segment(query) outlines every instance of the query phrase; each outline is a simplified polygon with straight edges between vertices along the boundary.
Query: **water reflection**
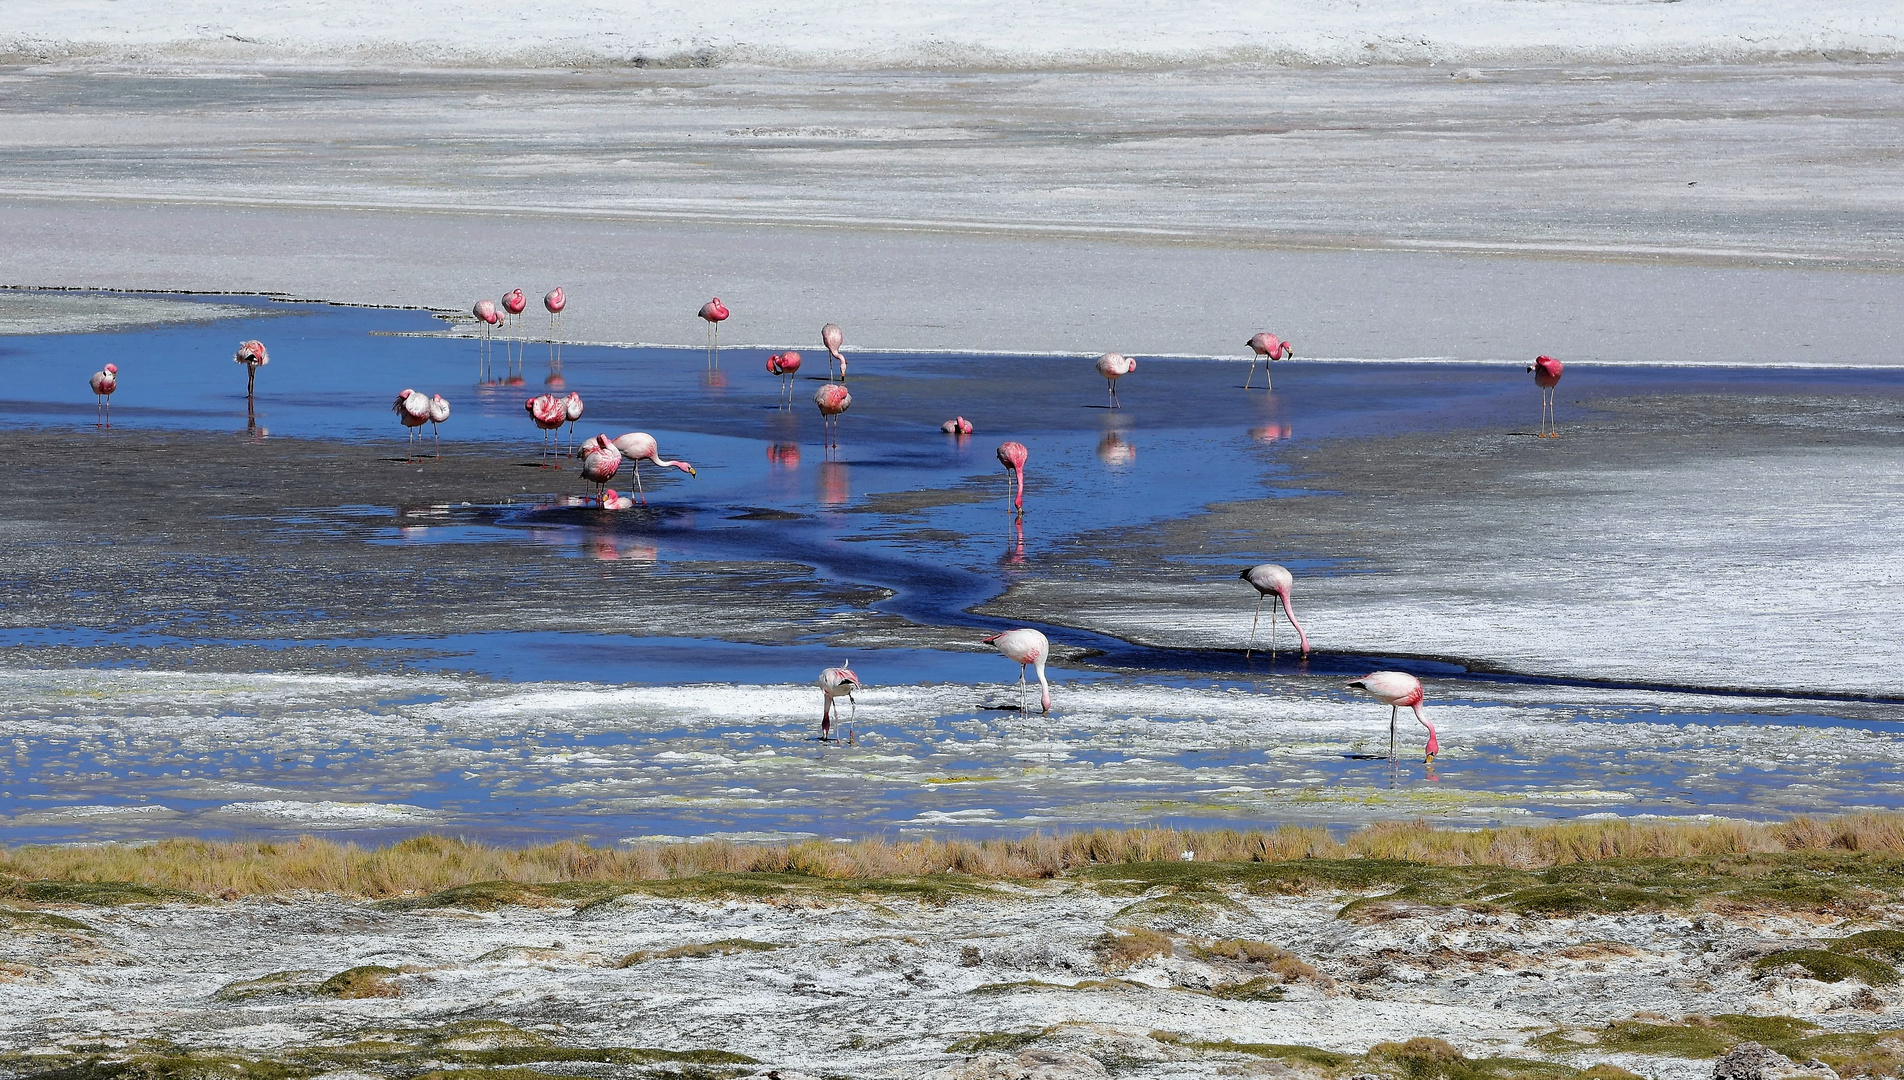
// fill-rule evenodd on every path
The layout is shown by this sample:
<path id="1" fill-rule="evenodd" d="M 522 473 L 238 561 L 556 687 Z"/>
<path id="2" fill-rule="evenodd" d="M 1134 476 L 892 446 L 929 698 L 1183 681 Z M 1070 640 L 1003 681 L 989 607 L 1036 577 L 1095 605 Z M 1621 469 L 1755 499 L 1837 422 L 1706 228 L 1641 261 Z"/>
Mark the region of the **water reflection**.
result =
<path id="1" fill-rule="evenodd" d="M 829 460 L 822 463 L 819 470 L 818 491 L 819 502 L 825 506 L 839 506 L 850 500 L 851 494 L 849 467 L 846 463 L 835 460 Z"/>
<path id="2" fill-rule="evenodd" d="M 1121 468 L 1133 464 L 1136 454 L 1136 448 L 1118 431 L 1108 431 L 1100 440 L 1097 446 L 1097 455 L 1102 463 L 1111 468 Z"/>

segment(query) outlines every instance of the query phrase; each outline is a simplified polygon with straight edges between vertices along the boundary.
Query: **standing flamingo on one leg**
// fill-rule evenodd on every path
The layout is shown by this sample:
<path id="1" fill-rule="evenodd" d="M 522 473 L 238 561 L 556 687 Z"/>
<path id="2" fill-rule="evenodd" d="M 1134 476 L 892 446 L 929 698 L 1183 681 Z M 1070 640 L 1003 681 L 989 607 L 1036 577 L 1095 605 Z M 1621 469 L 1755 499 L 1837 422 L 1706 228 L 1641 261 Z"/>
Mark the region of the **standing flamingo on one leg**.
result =
<path id="1" fill-rule="evenodd" d="M 520 288 L 516 288 L 502 297 L 502 309 L 515 321 L 517 341 L 513 356 L 508 359 L 508 374 L 515 375 L 519 373 L 526 349 L 526 333 L 522 317 L 528 301 Z"/>
<path id="2" fill-rule="evenodd" d="M 559 444 L 551 445 L 551 433 L 558 431 L 568 420 L 564 401 L 551 394 L 543 394 L 525 400 L 525 407 L 536 425 L 544 434 L 541 462 L 542 467 L 550 467 L 550 460 L 559 449 Z M 558 457 L 552 467 L 561 468 Z"/>
<path id="3" fill-rule="evenodd" d="M 563 412 L 569 426 L 570 441 L 572 452 L 574 441 L 574 424 L 582 417 L 584 410 L 584 405 L 579 393 L 571 392 L 562 400 Z"/>
<path id="4" fill-rule="evenodd" d="M 597 502 L 605 506 L 603 491 L 607 483 L 618 471 L 624 456 L 617 446 L 608 441 L 605 434 L 600 434 L 588 444 L 591 448 L 584 455 L 581 473 L 583 478 L 597 485 Z"/>
<path id="5" fill-rule="evenodd" d="M 1098 358 L 1095 365 L 1099 374 L 1107 380 L 1111 409 L 1121 407 L 1116 390 L 1116 380 L 1136 370 L 1136 359 L 1112 352 L 1105 354 Z"/>
<path id="6" fill-rule="evenodd" d="M 643 432 L 630 432 L 614 440 L 613 445 L 632 463 L 641 501 L 645 504 L 645 489 L 641 477 L 641 463 L 645 460 L 658 467 L 665 468 L 676 468 L 693 476 L 698 475 L 694 467 L 686 460 L 666 460 L 659 455 L 658 442 L 653 435 Z"/>
<path id="7" fill-rule="evenodd" d="M 494 302 L 486 298 L 476 302 L 472 308 L 472 313 L 482 324 L 482 337 L 479 346 L 479 385 L 487 384 L 490 380 L 490 363 L 492 332 L 501 319 Z"/>
<path id="8" fill-rule="evenodd" d="M 708 364 L 709 368 L 718 367 L 718 325 L 730 317 L 730 311 L 717 296 L 701 307 L 697 315 L 708 323 Z"/>
<path id="9" fill-rule="evenodd" d="M 843 333 L 837 324 L 828 323 L 823 326 L 821 332 L 823 346 L 829 355 L 829 379 L 832 379 L 832 368 L 835 361 L 838 365 L 840 381 L 845 381 L 847 363 L 842 351 Z"/>
<path id="10" fill-rule="evenodd" d="M 110 397 L 116 390 L 116 377 L 118 369 L 116 364 L 109 363 L 90 377 L 89 384 L 96 396 L 96 427 L 110 428 Z"/>
<path id="11" fill-rule="evenodd" d="M 235 362 L 245 365 L 248 369 L 247 388 L 247 399 L 251 399 L 254 393 L 256 372 L 259 368 L 268 364 L 268 355 L 263 344 L 255 339 L 241 342 L 234 357 Z"/>
<path id="12" fill-rule="evenodd" d="M 559 331 L 559 316 L 566 306 L 566 296 L 563 288 L 558 286 L 545 295 L 543 301 L 545 308 L 551 315 L 550 348 L 550 361 L 553 372 L 559 373 L 560 368 Z"/>
<path id="13" fill-rule="evenodd" d="M 789 350 L 785 352 L 771 355 L 767 361 L 767 371 L 781 378 L 781 386 L 783 407 L 791 408 L 793 378 L 802 365 L 802 355 L 797 351 Z"/>
<path id="14" fill-rule="evenodd" d="M 405 388 L 397 395 L 393 407 L 408 435 L 408 454 L 406 461 L 414 462 L 417 458 L 417 448 L 421 426 L 430 420 L 430 398 L 411 388 Z"/>
<path id="15" fill-rule="evenodd" d="M 1396 725 L 1399 708 L 1403 706 L 1410 707 L 1416 718 L 1427 730 L 1426 763 L 1431 763 L 1439 751 L 1437 731 L 1422 715 L 1423 689 L 1418 679 L 1406 673 L 1393 671 L 1378 671 L 1346 684 L 1347 688 L 1362 690 L 1381 701 L 1391 705 L 1390 760 L 1396 759 Z"/>
<path id="16" fill-rule="evenodd" d="M 1045 635 L 1035 629 L 1021 628 L 986 637 L 983 642 L 991 645 L 1011 660 L 1020 664 L 1021 672 L 1019 683 L 1021 716 L 1028 711 L 1026 701 L 1027 686 L 1025 670 L 1027 665 L 1035 666 L 1036 674 L 1041 687 L 1040 705 L 1042 714 L 1048 714 L 1052 705 L 1045 670 L 1045 666 L 1049 651 L 1049 642 Z"/>
<path id="17" fill-rule="evenodd" d="M 1245 343 L 1252 351 L 1251 365 L 1244 389 L 1251 387 L 1257 357 L 1263 358 L 1266 374 L 1266 390 L 1271 387 L 1269 361 L 1277 359 L 1286 359 L 1294 356 L 1293 347 L 1289 342 L 1280 340 L 1274 335 L 1264 332 L 1255 335 Z"/>
<path id="18" fill-rule="evenodd" d="M 816 681 L 823 694 L 823 715 L 819 738 L 821 742 L 829 741 L 831 728 L 831 707 L 838 696 L 847 696 L 850 708 L 847 743 L 854 742 L 853 724 L 856 720 L 856 702 L 854 691 L 863 687 L 856 674 L 844 664 L 842 666 L 825 668 Z"/>
<path id="19" fill-rule="evenodd" d="M 440 394 L 435 394 L 430 398 L 429 417 L 432 427 L 435 446 L 435 457 L 440 459 L 440 424 L 449 418 L 451 410 L 449 402 Z"/>
<path id="20" fill-rule="evenodd" d="M 1535 382 L 1542 392 L 1542 410 L 1541 427 L 1536 437 L 1558 437 L 1557 427 L 1554 423 L 1554 412 L 1556 389 L 1565 367 L 1559 360 L 1541 354 L 1525 370 L 1535 373 Z"/>
<path id="21" fill-rule="evenodd" d="M 996 455 L 1001 464 L 1009 471 L 1007 487 L 1008 497 L 1012 498 L 1013 507 L 1016 515 L 1023 516 L 1024 467 L 1028 457 L 1028 450 L 1023 444 L 1015 441 L 1009 441 L 1002 444 L 997 448 Z M 1016 489 L 1015 496 L 1012 490 L 1012 483 L 1014 476 L 1016 480 Z"/>
<path id="22" fill-rule="evenodd" d="M 1302 653 L 1306 656 L 1309 650 L 1306 634 L 1294 615 L 1290 602 L 1290 590 L 1294 580 L 1291 572 L 1279 564 L 1265 563 L 1246 569 L 1239 574 L 1240 579 L 1247 581 L 1259 592 L 1259 601 L 1253 621 L 1250 643 L 1246 650 L 1246 660 L 1252 651 L 1264 598 L 1274 595 L 1283 612 L 1287 615 L 1299 635 Z M 1272 606 L 1272 659 L 1275 653 L 1276 607 Z"/>
<path id="23" fill-rule="evenodd" d="M 814 401 L 822 415 L 826 429 L 825 446 L 838 446 L 838 418 L 852 405 L 852 396 L 843 384 L 829 382 L 816 390 Z"/>

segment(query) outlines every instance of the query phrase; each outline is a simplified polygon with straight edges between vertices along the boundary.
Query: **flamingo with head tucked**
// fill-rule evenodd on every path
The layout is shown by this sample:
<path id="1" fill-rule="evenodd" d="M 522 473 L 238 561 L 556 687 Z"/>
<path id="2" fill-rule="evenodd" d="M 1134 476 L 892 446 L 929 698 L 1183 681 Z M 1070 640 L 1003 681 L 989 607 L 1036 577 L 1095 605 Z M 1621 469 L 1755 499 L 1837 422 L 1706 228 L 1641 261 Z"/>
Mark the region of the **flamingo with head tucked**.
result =
<path id="1" fill-rule="evenodd" d="M 838 667 L 830 667 L 823 670 L 816 681 L 823 694 L 823 715 L 819 738 L 822 742 L 829 741 L 832 722 L 831 717 L 831 707 L 837 697 L 844 696 L 848 698 L 851 711 L 848 723 L 847 743 L 854 743 L 853 724 L 856 719 L 856 701 L 853 694 L 863 686 L 855 673 L 844 663 Z"/>
<path id="2" fill-rule="evenodd" d="M 476 302 L 472 308 L 472 313 L 482 324 L 482 337 L 479 347 L 479 385 L 490 382 L 490 362 L 492 331 L 503 320 L 494 301 L 483 299 Z"/>
<path id="3" fill-rule="evenodd" d="M 115 364 L 109 363 L 90 377 L 89 384 L 96 396 L 96 427 L 110 428 L 110 397 L 116 390 L 118 368 Z"/>
<path id="4" fill-rule="evenodd" d="M 1542 393 L 1542 411 L 1541 426 L 1536 437 L 1558 437 L 1557 426 L 1554 422 L 1554 413 L 1556 389 L 1565 367 L 1559 360 L 1541 354 L 1525 369 L 1535 374 L 1535 380 Z"/>
<path id="5" fill-rule="evenodd" d="M 429 422 L 430 398 L 411 388 L 405 388 L 397 395 L 393 407 L 408 435 L 408 461 L 416 461 L 418 439 L 421 425 Z"/>
<path id="6" fill-rule="evenodd" d="M 1263 359 L 1266 373 L 1266 389 L 1270 387 L 1269 361 L 1293 357 L 1293 346 L 1289 342 L 1280 340 L 1274 335 L 1261 331 L 1245 343 L 1252 351 L 1251 365 L 1244 389 L 1250 388 L 1256 361 L 1259 357 Z"/>
<path id="7" fill-rule="evenodd" d="M 659 455 L 658 442 L 653 435 L 643 432 L 630 432 L 614 440 L 613 445 L 632 463 L 641 501 L 645 503 L 645 489 L 641 477 L 641 463 L 645 460 L 659 468 L 676 468 L 692 476 L 698 475 L 694 467 L 686 460 L 666 460 Z"/>
<path id="8" fill-rule="evenodd" d="M 1423 690 L 1418 678 L 1403 672 L 1378 671 L 1346 684 L 1347 688 L 1360 690 L 1391 706 L 1390 755 L 1392 761 L 1396 756 L 1396 724 L 1400 707 L 1409 707 L 1418 721 L 1427 729 L 1426 762 L 1431 763 L 1439 751 L 1437 731 L 1422 715 Z"/>
<path id="9" fill-rule="evenodd" d="M 501 306 L 506 315 L 515 319 L 517 344 L 512 354 L 509 344 L 505 341 L 506 357 L 510 375 L 515 373 L 526 349 L 526 338 L 521 318 L 527 306 L 527 298 L 519 287 L 501 297 Z"/>
<path id="10" fill-rule="evenodd" d="M 585 451 L 581 472 L 583 478 L 597 485 L 597 500 L 605 506 L 603 489 L 607 483 L 618 471 L 625 455 L 602 433 L 588 443 L 593 448 Z"/>
<path id="11" fill-rule="evenodd" d="M 579 393 L 570 392 L 562 401 L 564 415 L 569 425 L 569 431 L 572 447 L 574 439 L 574 424 L 582 417 L 584 410 L 584 405 Z"/>
<path id="12" fill-rule="evenodd" d="M 1049 652 L 1049 642 L 1045 635 L 1035 629 L 1021 628 L 985 637 L 982 642 L 991 645 L 1011 660 L 1020 664 L 1021 674 L 1018 685 L 1020 692 L 1020 712 L 1023 716 L 1027 711 L 1026 695 L 1027 691 L 1026 665 L 1034 666 L 1041 687 L 1040 704 L 1042 713 L 1048 714 L 1051 707 L 1049 687 L 1045 672 L 1045 666 Z"/>
<path id="13" fill-rule="evenodd" d="M 793 378 L 802 365 L 802 356 L 798 351 L 789 350 L 769 356 L 766 367 L 770 373 L 780 377 L 783 402 L 783 407 L 791 408 Z"/>
<path id="14" fill-rule="evenodd" d="M 716 296 L 699 309 L 698 316 L 707 322 L 708 332 L 709 367 L 718 366 L 718 325 L 730 317 L 730 310 Z"/>
<path id="15" fill-rule="evenodd" d="M 247 392 L 248 399 L 252 397 L 255 389 L 255 377 L 257 369 L 268 364 L 268 355 L 263 344 L 256 340 L 248 340 L 241 342 L 234 357 L 235 362 L 245 365 L 248 369 Z"/>
<path id="16" fill-rule="evenodd" d="M 450 403 L 441 394 L 435 394 L 430 398 L 429 413 L 429 419 L 432 425 L 435 448 L 435 456 L 440 459 L 440 424 L 449 418 L 451 411 Z"/>
<path id="17" fill-rule="evenodd" d="M 816 390 L 814 401 L 822 415 L 825 428 L 825 446 L 838 446 L 838 418 L 852 405 L 852 396 L 843 384 L 829 382 Z"/>
<path id="18" fill-rule="evenodd" d="M 541 456 L 542 467 L 549 467 L 556 448 L 551 442 L 551 432 L 557 432 L 568 421 L 565 401 L 552 394 L 542 394 L 525 400 L 525 408 L 538 428 L 544 432 L 545 439 Z M 560 470 L 561 464 L 557 460 L 552 466 Z"/>
<path id="19" fill-rule="evenodd" d="M 829 356 L 829 379 L 831 379 L 833 363 L 837 362 L 839 370 L 839 380 L 845 381 L 847 364 L 842 351 L 843 333 L 837 324 L 827 323 L 821 329 L 822 344 Z"/>
<path id="20" fill-rule="evenodd" d="M 1290 602 L 1290 591 L 1294 577 L 1283 565 L 1266 563 L 1246 569 L 1239 574 L 1239 578 L 1249 582 L 1259 593 L 1259 602 L 1253 622 L 1250 643 L 1246 650 L 1246 659 L 1251 654 L 1264 599 L 1273 595 L 1299 635 L 1302 653 L 1306 656 L 1309 650 L 1306 634 L 1294 615 Z M 1276 607 L 1272 606 L 1272 658 L 1275 650 Z"/>
<path id="21" fill-rule="evenodd" d="M 1024 467 L 1028 458 L 1028 450 L 1023 444 L 1015 441 L 1009 441 L 1002 444 L 997 448 L 996 455 L 1000 463 L 1009 471 L 1007 493 L 1012 499 L 1014 511 L 1022 517 L 1023 511 Z M 1015 476 L 1016 482 L 1015 496 L 1012 490 L 1012 481 Z"/>
<path id="22" fill-rule="evenodd" d="M 1117 380 L 1134 371 L 1137 365 L 1135 358 L 1112 352 L 1104 354 L 1098 358 L 1095 364 L 1097 372 L 1107 380 L 1111 408 L 1121 407 L 1116 390 Z"/>
<path id="23" fill-rule="evenodd" d="M 550 361 L 552 369 L 552 375 L 559 371 L 560 363 L 559 316 L 566 306 L 566 296 L 563 288 L 559 286 L 546 294 L 542 302 L 551 316 L 550 347 Z"/>

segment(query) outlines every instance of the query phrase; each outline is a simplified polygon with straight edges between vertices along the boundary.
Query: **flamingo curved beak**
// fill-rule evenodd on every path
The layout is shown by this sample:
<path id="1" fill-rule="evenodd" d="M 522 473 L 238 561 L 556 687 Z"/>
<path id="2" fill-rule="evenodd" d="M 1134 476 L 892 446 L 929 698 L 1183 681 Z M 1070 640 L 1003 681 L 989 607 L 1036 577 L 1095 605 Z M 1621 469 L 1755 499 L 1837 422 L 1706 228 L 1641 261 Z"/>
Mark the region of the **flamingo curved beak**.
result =
<path id="1" fill-rule="evenodd" d="M 687 470 L 691 476 L 698 476 L 698 474 L 694 468 L 690 465 Z"/>
<path id="2" fill-rule="evenodd" d="M 1003 632 L 991 635 L 982 639 L 982 643 L 991 644 L 995 642 L 999 637 L 1003 636 Z"/>
<path id="3" fill-rule="evenodd" d="M 1238 574 L 1238 580 L 1247 580 L 1249 575 L 1249 570 L 1244 570 Z"/>
<path id="4" fill-rule="evenodd" d="M 1357 689 L 1366 691 L 1367 687 L 1364 680 L 1356 680 L 1346 684 L 1344 688 Z"/>

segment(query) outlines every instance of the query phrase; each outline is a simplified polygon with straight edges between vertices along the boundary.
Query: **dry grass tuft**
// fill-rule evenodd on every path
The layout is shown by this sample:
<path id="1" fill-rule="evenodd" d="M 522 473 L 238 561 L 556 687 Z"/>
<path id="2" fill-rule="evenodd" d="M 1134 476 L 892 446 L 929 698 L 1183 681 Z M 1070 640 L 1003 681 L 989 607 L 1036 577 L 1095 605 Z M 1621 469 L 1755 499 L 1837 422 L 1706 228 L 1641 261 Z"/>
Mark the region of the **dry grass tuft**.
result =
<path id="1" fill-rule="evenodd" d="M 1273 862 L 1322 858 L 1403 860 L 1445 866 L 1499 866 L 1529 870 L 1597 860 L 1815 851 L 1904 854 L 1904 815 L 1862 814 L 1830 819 L 1801 818 L 1786 822 L 1685 824 L 1603 821 L 1471 831 L 1438 830 L 1421 821 L 1372 825 L 1339 842 L 1320 828 L 1188 831 L 1164 828 L 1106 829 L 980 841 L 857 842 L 751 846 L 720 842 L 601 849 L 571 842 L 515 849 L 426 835 L 373 850 L 311 838 L 288 842 L 221 842 L 181 839 L 141 845 L 29 846 L 0 849 L 0 894 L 52 903 L 62 898 L 26 895 L 32 882 L 118 883 L 225 898 L 310 891 L 379 898 L 420 895 L 483 882 L 539 883 L 666 880 L 712 873 L 785 873 L 846 880 L 953 874 L 999 879 L 1049 879 L 1086 866 L 1177 861 L 1184 850 L 1195 850 L 1197 862 Z M 110 901 L 163 899 L 157 895 Z"/>
<path id="2" fill-rule="evenodd" d="M 1108 932 L 1097 941 L 1096 950 L 1106 970 L 1123 971 L 1152 957 L 1169 957 L 1174 952 L 1174 944 L 1171 938 L 1162 933 L 1144 928 L 1134 928 L 1125 933 Z"/>

